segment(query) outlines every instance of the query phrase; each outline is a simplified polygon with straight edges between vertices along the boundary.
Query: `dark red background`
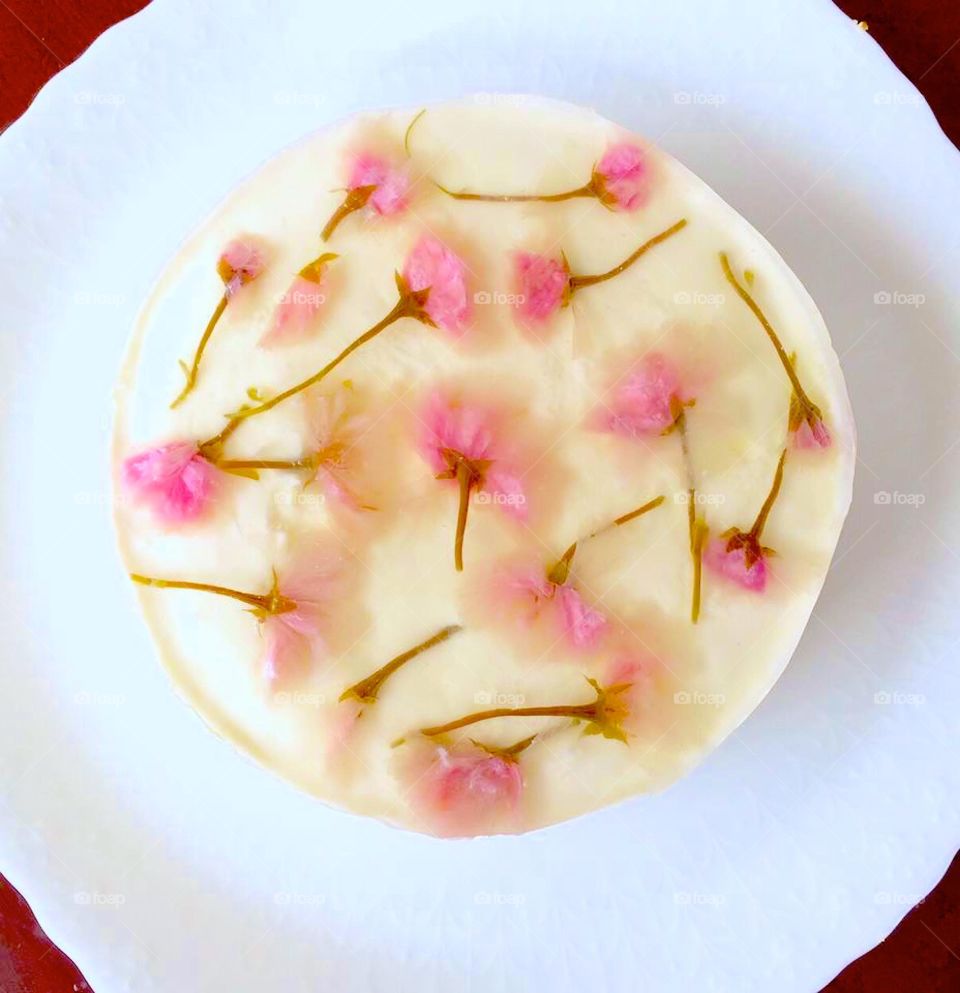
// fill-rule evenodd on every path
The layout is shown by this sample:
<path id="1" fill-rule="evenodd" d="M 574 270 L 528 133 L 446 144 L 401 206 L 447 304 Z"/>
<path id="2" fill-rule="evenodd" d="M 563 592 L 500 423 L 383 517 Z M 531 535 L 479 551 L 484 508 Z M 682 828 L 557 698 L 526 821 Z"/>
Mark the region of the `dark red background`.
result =
<path id="1" fill-rule="evenodd" d="M 75 59 L 105 28 L 146 6 L 145 0 L 0 0 L 0 129 L 22 114 L 44 81 Z M 851 965 L 827 987 L 824 993 L 960 993 L 960 856 L 934 892 L 910 914 L 885 942 Z M 929 101 L 947 134 L 960 145 L 960 3 L 953 0 L 839 0 L 838 5 L 849 15 L 868 22 L 870 32 Z M 0 992 L 5 993 L 79 993 L 89 988 L 70 961 L 47 941 L 22 897 L 0 876 Z"/>

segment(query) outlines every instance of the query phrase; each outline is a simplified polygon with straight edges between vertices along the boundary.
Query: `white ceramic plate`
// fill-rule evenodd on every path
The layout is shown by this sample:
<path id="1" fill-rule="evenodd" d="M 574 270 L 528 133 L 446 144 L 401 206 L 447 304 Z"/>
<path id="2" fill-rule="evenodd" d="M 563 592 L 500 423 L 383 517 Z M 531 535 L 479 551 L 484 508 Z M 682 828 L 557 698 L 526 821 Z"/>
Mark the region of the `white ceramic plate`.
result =
<path id="1" fill-rule="evenodd" d="M 0 690 L 0 868 L 27 894 L 49 934 L 74 956 L 98 993 L 313 991 L 333 984 L 344 993 L 582 989 L 810 993 L 886 934 L 940 876 L 960 841 L 960 678 L 956 672 L 960 445 L 958 296 L 960 161 L 919 96 L 870 40 L 825 0 L 653 3 L 474 0 L 322 5 L 313 0 L 160 0 L 109 33 L 43 90 L 32 109 L 0 139 L 0 329 L 5 388 L 0 396 L 3 669 Z M 663 796 L 639 800 L 529 836 L 450 843 L 407 834 L 327 809 L 257 768 L 210 734 L 173 692 L 155 657 L 112 545 L 107 455 L 111 389 L 136 308 L 177 243 L 236 182 L 289 141 L 350 111 L 473 93 L 536 92 L 585 104 L 657 140 L 709 182 L 774 242 L 819 303 L 840 352 L 859 424 L 861 455 L 853 509 L 816 615 L 789 670 L 755 715 L 695 773 Z"/>

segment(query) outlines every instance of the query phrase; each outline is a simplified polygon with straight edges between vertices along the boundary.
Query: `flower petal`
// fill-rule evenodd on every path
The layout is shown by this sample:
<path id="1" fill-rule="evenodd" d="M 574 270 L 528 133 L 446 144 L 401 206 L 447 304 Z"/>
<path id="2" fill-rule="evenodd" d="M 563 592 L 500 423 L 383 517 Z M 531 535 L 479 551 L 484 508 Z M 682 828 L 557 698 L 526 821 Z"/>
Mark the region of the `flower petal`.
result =
<path id="1" fill-rule="evenodd" d="M 466 265 L 458 256 L 438 239 L 430 235 L 423 235 L 416 244 L 407 259 L 404 269 L 404 278 L 410 289 L 415 291 L 430 290 L 424 309 L 433 322 L 439 327 L 459 335 L 465 330 L 471 314 L 471 307 L 467 292 L 466 279 Z"/>

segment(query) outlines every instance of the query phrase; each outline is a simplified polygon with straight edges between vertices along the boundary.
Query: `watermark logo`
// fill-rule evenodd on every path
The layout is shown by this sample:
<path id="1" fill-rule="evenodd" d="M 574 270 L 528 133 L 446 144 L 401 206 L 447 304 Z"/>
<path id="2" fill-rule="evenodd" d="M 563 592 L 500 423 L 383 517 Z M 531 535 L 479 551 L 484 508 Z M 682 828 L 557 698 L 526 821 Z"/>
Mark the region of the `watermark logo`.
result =
<path id="1" fill-rule="evenodd" d="M 523 95 L 507 94 L 486 92 L 482 92 L 473 95 L 470 101 L 479 106 L 485 106 L 494 107 L 498 106 L 513 107 L 521 107 L 527 105 L 529 99 Z"/>
<path id="2" fill-rule="evenodd" d="M 925 902 L 925 896 L 922 894 L 909 894 L 886 891 L 878 891 L 874 896 L 874 902 L 876 905 L 887 906 L 893 905 L 898 906 L 906 906 L 910 907 L 920 905 Z"/>
<path id="3" fill-rule="evenodd" d="M 102 893 L 98 891 L 79 891 L 74 894 L 73 899 L 74 903 L 79 906 L 106 907 L 116 908 L 122 906 L 126 903 L 126 896 L 121 893 Z"/>
<path id="4" fill-rule="evenodd" d="M 685 891 L 678 891 L 674 893 L 673 901 L 676 906 L 696 906 L 719 907 L 726 903 L 725 895 L 713 893 L 704 893 Z"/>
<path id="5" fill-rule="evenodd" d="M 925 504 L 926 500 L 925 494 L 921 493 L 905 493 L 898 491 L 878 491 L 874 493 L 873 500 L 874 504 L 880 506 L 907 506 L 917 509 Z"/>
<path id="6" fill-rule="evenodd" d="M 107 693 L 102 691 L 90 690 L 81 690 L 74 694 L 74 702 L 79 706 L 110 707 L 115 707 L 122 706 L 126 701 L 125 695 L 118 693 Z"/>
<path id="7" fill-rule="evenodd" d="M 277 106 L 292 107 L 323 107 L 327 102 L 324 94 L 316 92 L 282 91 L 275 91 L 273 95 L 273 101 Z"/>
<path id="8" fill-rule="evenodd" d="M 727 101 L 726 95 L 714 92 L 692 91 L 676 91 L 673 95 L 674 104 L 685 106 L 719 106 L 725 104 Z"/>
<path id="9" fill-rule="evenodd" d="M 526 699 L 525 695 L 517 693 L 504 693 L 487 690 L 481 690 L 474 694 L 474 701 L 475 705 L 483 707 L 520 707 L 524 705 Z"/>
<path id="10" fill-rule="evenodd" d="M 705 706 L 717 709 L 725 705 L 726 699 L 725 694 L 682 690 L 674 693 L 673 701 L 676 705 L 687 706 Z"/>
<path id="11" fill-rule="evenodd" d="M 508 893 L 480 891 L 474 894 L 474 904 L 481 906 L 518 906 L 523 905 L 526 901 L 525 895 L 518 893 Z"/>
<path id="12" fill-rule="evenodd" d="M 523 506 L 526 502 L 526 496 L 522 493 L 518 493 L 490 492 L 482 490 L 473 494 L 472 501 L 479 505 L 514 506 Z"/>
<path id="13" fill-rule="evenodd" d="M 317 308 L 326 302 L 326 295 L 320 292 L 314 291 L 305 291 L 301 289 L 297 289 L 292 291 L 287 291 L 281 294 L 278 299 L 278 303 L 282 304 L 289 303 L 297 306 Z"/>
<path id="14" fill-rule="evenodd" d="M 296 489 L 279 491 L 274 496 L 274 501 L 277 506 L 286 507 L 321 507 L 325 502 L 325 496 L 323 491 Z"/>
<path id="15" fill-rule="evenodd" d="M 319 692 L 297 691 L 277 691 L 272 696 L 273 702 L 278 705 L 317 708 L 324 706 L 327 701 L 326 695 Z"/>
<path id="16" fill-rule="evenodd" d="M 280 891 L 273 894 L 273 902 L 278 906 L 295 906 L 302 907 L 321 906 L 326 903 L 326 898 L 325 894 L 313 893 L 307 893 L 288 891 Z"/>
<path id="17" fill-rule="evenodd" d="M 488 305 L 496 305 L 519 306 L 523 305 L 526 300 L 526 295 L 517 293 L 509 293 L 501 291 L 488 291 L 483 290 L 473 293 L 473 302 L 477 305 L 483 306 Z"/>
<path id="18" fill-rule="evenodd" d="M 907 292 L 899 290 L 882 290 L 875 293 L 873 299 L 875 305 L 882 306 L 907 306 L 916 309 L 926 304 L 926 295 L 918 292 Z"/>
<path id="19" fill-rule="evenodd" d="M 673 299 L 676 304 L 681 305 L 691 305 L 706 306 L 716 308 L 722 306 L 726 300 L 726 293 L 708 293 L 700 291 L 680 291 L 675 293 Z"/>
<path id="20" fill-rule="evenodd" d="M 692 495 L 694 506 L 719 506 L 725 503 L 726 497 L 724 494 L 716 493 L 706 493 L 697 491 Z M 681 506 L 688 506 L 691 501 L 691 494 L 687 491 L 681 491 L 673 494 L 673 500 L 676 505 Z"/>
<path id="21" fill-rule="evenodd" d="M 126 294 L 115 292 L 92 291 L 76 291 L 73 296 L 73 303 L 78 306 L 107 307 L 120 307 L 124 305 L 127 299 Z"/>
<path id="22" fill-rule="evenodd" d="M 74 96 L 74 102 L 80 105 L 89 106 L 119 106 L 125 103 L 126 99 L 122 94 L 114 93 L 104 93 L 88 90 L 78 92 Z"/>
<path id="23" fill-rule="evenodd" d="M 907 706 L 918 707 L 926 704 L 926 696 L 921 693 L 907 693 L 899 691 L 892 691 L 884 690 L 875 693 L 873 699 L 875 705 L 882 706 Z"/>
<path id="24" fill-rule="evenodd" d="M 873 96 L 873 103 L 878 106 L 920 106 L 922 99 L 918 92 L 891 91 L 876 91 Z"/>

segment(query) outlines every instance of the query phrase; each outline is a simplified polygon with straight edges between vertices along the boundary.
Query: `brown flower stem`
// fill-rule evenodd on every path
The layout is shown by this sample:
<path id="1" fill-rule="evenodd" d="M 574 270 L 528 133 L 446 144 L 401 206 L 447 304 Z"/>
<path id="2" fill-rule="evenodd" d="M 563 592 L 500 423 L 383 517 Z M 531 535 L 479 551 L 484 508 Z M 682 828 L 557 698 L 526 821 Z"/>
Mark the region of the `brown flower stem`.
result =
<path id="1" fill-rule="evenodd" d="M 229 302 L 229 295 L 225 292 L 218 303 L 206 327 L 199 343 L 191 366 L 187 373 L 187 380 L 181 392 L 170 405 L 171 409 L 177 408 L 189 394 L 195 386 L 201 361 L 206 347 L 215 329 Z"/>
<path id="2" fill-rule="evenodd" d="M 571 544 L 561 557 L 550 569 L 547 574 L 547 581 L 557 585 L 561 585 L 565 583 L 568 577 L 573 560 L 580 544 L 580 539 Z"/>
<path id="3" fill-rule="evenodd" d="M 787 452 L 785 448 L 781 453 L 771 486 L 766 498 L 748 534 L 755 540 L 759 541 L 769 515 L 779 494 L 782 484 L 785 460 Z"/>
<path id="4" fill-rule="evenodd" d="M 539 734 L 534 734 L 520 740 L 509 746 L 501 747 L 493 745 L 489 745 L 482 742 L 471 739 L 472 744 L 491 755 L 498 757 L 510 762 L 517 762 L 519 755 L 535 741 L 539 736 Z"/>
<path id="5" fill-rule="evenodd" d="M 595 721 L 599 719 L 597 700 L 587 704 L 573 705 L 539 706 L 515 708 L 494 708 L 473 713 L 441 725 L 421 729 L 420 733 L 427 737 L 433 737 L 488 720 L 504 717 L 567 717 Z"/>
<path id="6" fill-rule="evenodd" d="M 697 498 L 687 432 L 686 417 L 685 409 L 681 408 L 675 419 L 675 425 L 680 438 L 684 469 L 688 481 L 687 496 L 688 527 L 691 550 L 693 548 L 694 532 L 696 517 L 696 502 Z"/>
<path id="7" fill-rule="evenodd" d="M 574 275 L 570 277 L 569 284 L 571 293 L 581 288 L 597 284 L 616 277 L 631 266 L 650 249 L 667 240 L 686 226 L 688 222 L 683 218 L 668 228 L 651 238 L 632 253 L 618 265 L 604 273 L 592 275 Z"/>
<path id="8" fill-rule="evenodd" d="M 540 194 L 510 194 L 506 195 L 465 192 L 455 192 L 434 181 L 435 185 L 444 193 L 456 200 L 506 203 L 521 202 L 560 202 L 583 197 L 597 197 L 597 191 L 591 182 L 578 188 L 560 193 L 544 195 Z"/>
<path id="9" fill-rule="evenodd" d="M 674 423 L 680 438 L 684 466 L 688 484 L 687 491 L 687 510 L 689 545 L 693 566 L 693 577 L 691 597 L 691 622 L 696 624 L 699 618 L 701 602 L 702 570 L 702 551 L 707 532 L 706 524 L 698 517 L 696 509 L 697 495 L 688 438 L 685 408 L 680 404 Z"/>
<path id="10" fill-rule="evenodd" d="M 466 459 L 462 459 L 457 462 L 456 474 L 459 490 L 459 500 L 454 549 L 455 569 L 459 572 L 463 571 L 463 544 L 467 521 L 470 497 L 475 478 L 475 474 Z"/>
<path id="11" fill-rule="evenodd" d="M 572 544 L 550 570 L 547 575 L 548 581 L 560 585 L 566 582 L 573 560 L 580 544 L 612 529 L 623 525 L 643 515 L 661 505 L 666 497 L 662 495 L 615 519 L 608 524 L 580 539 Z"/>
<path id="12" fill-rule="evenodd" d="M 427 112 L 427 108 L 423 108 L 414 116 L 405 130 L 403 142 L 404 151 L 408 158 L 411 157 L 410 142 L 410 138 L 414 127 Z"/>
<path id="13" fill-rule="evenodd" d="M 349 190 L 344 200 L 331 216 L 321 232 L 321 240 L 325 242 L 331 237 L 341 221 L 354 212 L 363 208 L 376 189 L 376 185 L 368 185 Z"/>
<path id="14" fill-rule="evenodd" d="M 644 504 L 638 508 L 623 515 L 617 518 L 609 525 L 599 531 L 593 533 L 590 537 L 597 535 L 605 531 L 609 528 L 621 526 L 643 515 L 661 505 L 665 500 L 665 496 L 661 495 Z"/>
<path id="15" fill-rule="evenodd" d="M 802 387 L 793 365 L 776 332 L 751 294 L 739 281 L 733 271 L 726 253 L 721 251 L 720 259 L 725 277 L 762 326 L 774 347 L 793 388 L 798 401 L 805 410 L 820 419 L 820 410 L 810 399 Z"/>
<path id="16" fill-rule="evenodd" d="M 691 543 L 691 550 L 694 571 L 691 604 L 691 623 L 696 624 L 699 619 L 701 607 L 702 573 L 702 557 L 703 545 L 708 533 L 708 528 L 702 520 L 695 520 L 693 527 L 693 537 Z"/>
<path id="17" fill-rule="evenodd" d="M 250 469 L 255 470 L 259 469 L 292 470 L 314 468 L 314 462 L 310 457 L 293 460 L 260 460 L 222 459 L 215 463 L 218 467 L 226 471 Z"/>
<path id="18" fill-rule="evenodd" d="M 136 583 L 152 587 L 201 591 L 234 599 L 271 614 L 282 613 L 296 608 L 296 603 L 278 594 L 275 588 L 267 595 L 253 594 L 211 584 L 154 578 L 132 573 L 129 577 Z"/>
<path id="19" fill-rule="evenodd" d="M 420 305 L 414 295 L 402 294 L 396 305 L 386 316 L 356 339 L 320 370 L 310 377 L 270 399 L 256 406 L 240 410 L 229 419 L 227 425 L 221 432 L 200 444 L 201 454 L 205 455 L 216 464 L 219 457 L 217 453 L 224 443 L 246 419 L 265 413 L 291 397 L 309 388 L 323 379 L 357 349 L 371 340 L 392 324 L 404 317 L 411 316 L 417 317 L 421 314 Z"/>
<path id="20" fill-rule="evenodd" d="M 448 639 L 463 629 L 460 625 L 450 625 L 441 629 L 429 638 L 392 659 L 373 673 L 345 690 L 340 697 L 340 702 L 352 697 L 364 703 L 373 703 L 386 680 L 407 662 Z"/>

